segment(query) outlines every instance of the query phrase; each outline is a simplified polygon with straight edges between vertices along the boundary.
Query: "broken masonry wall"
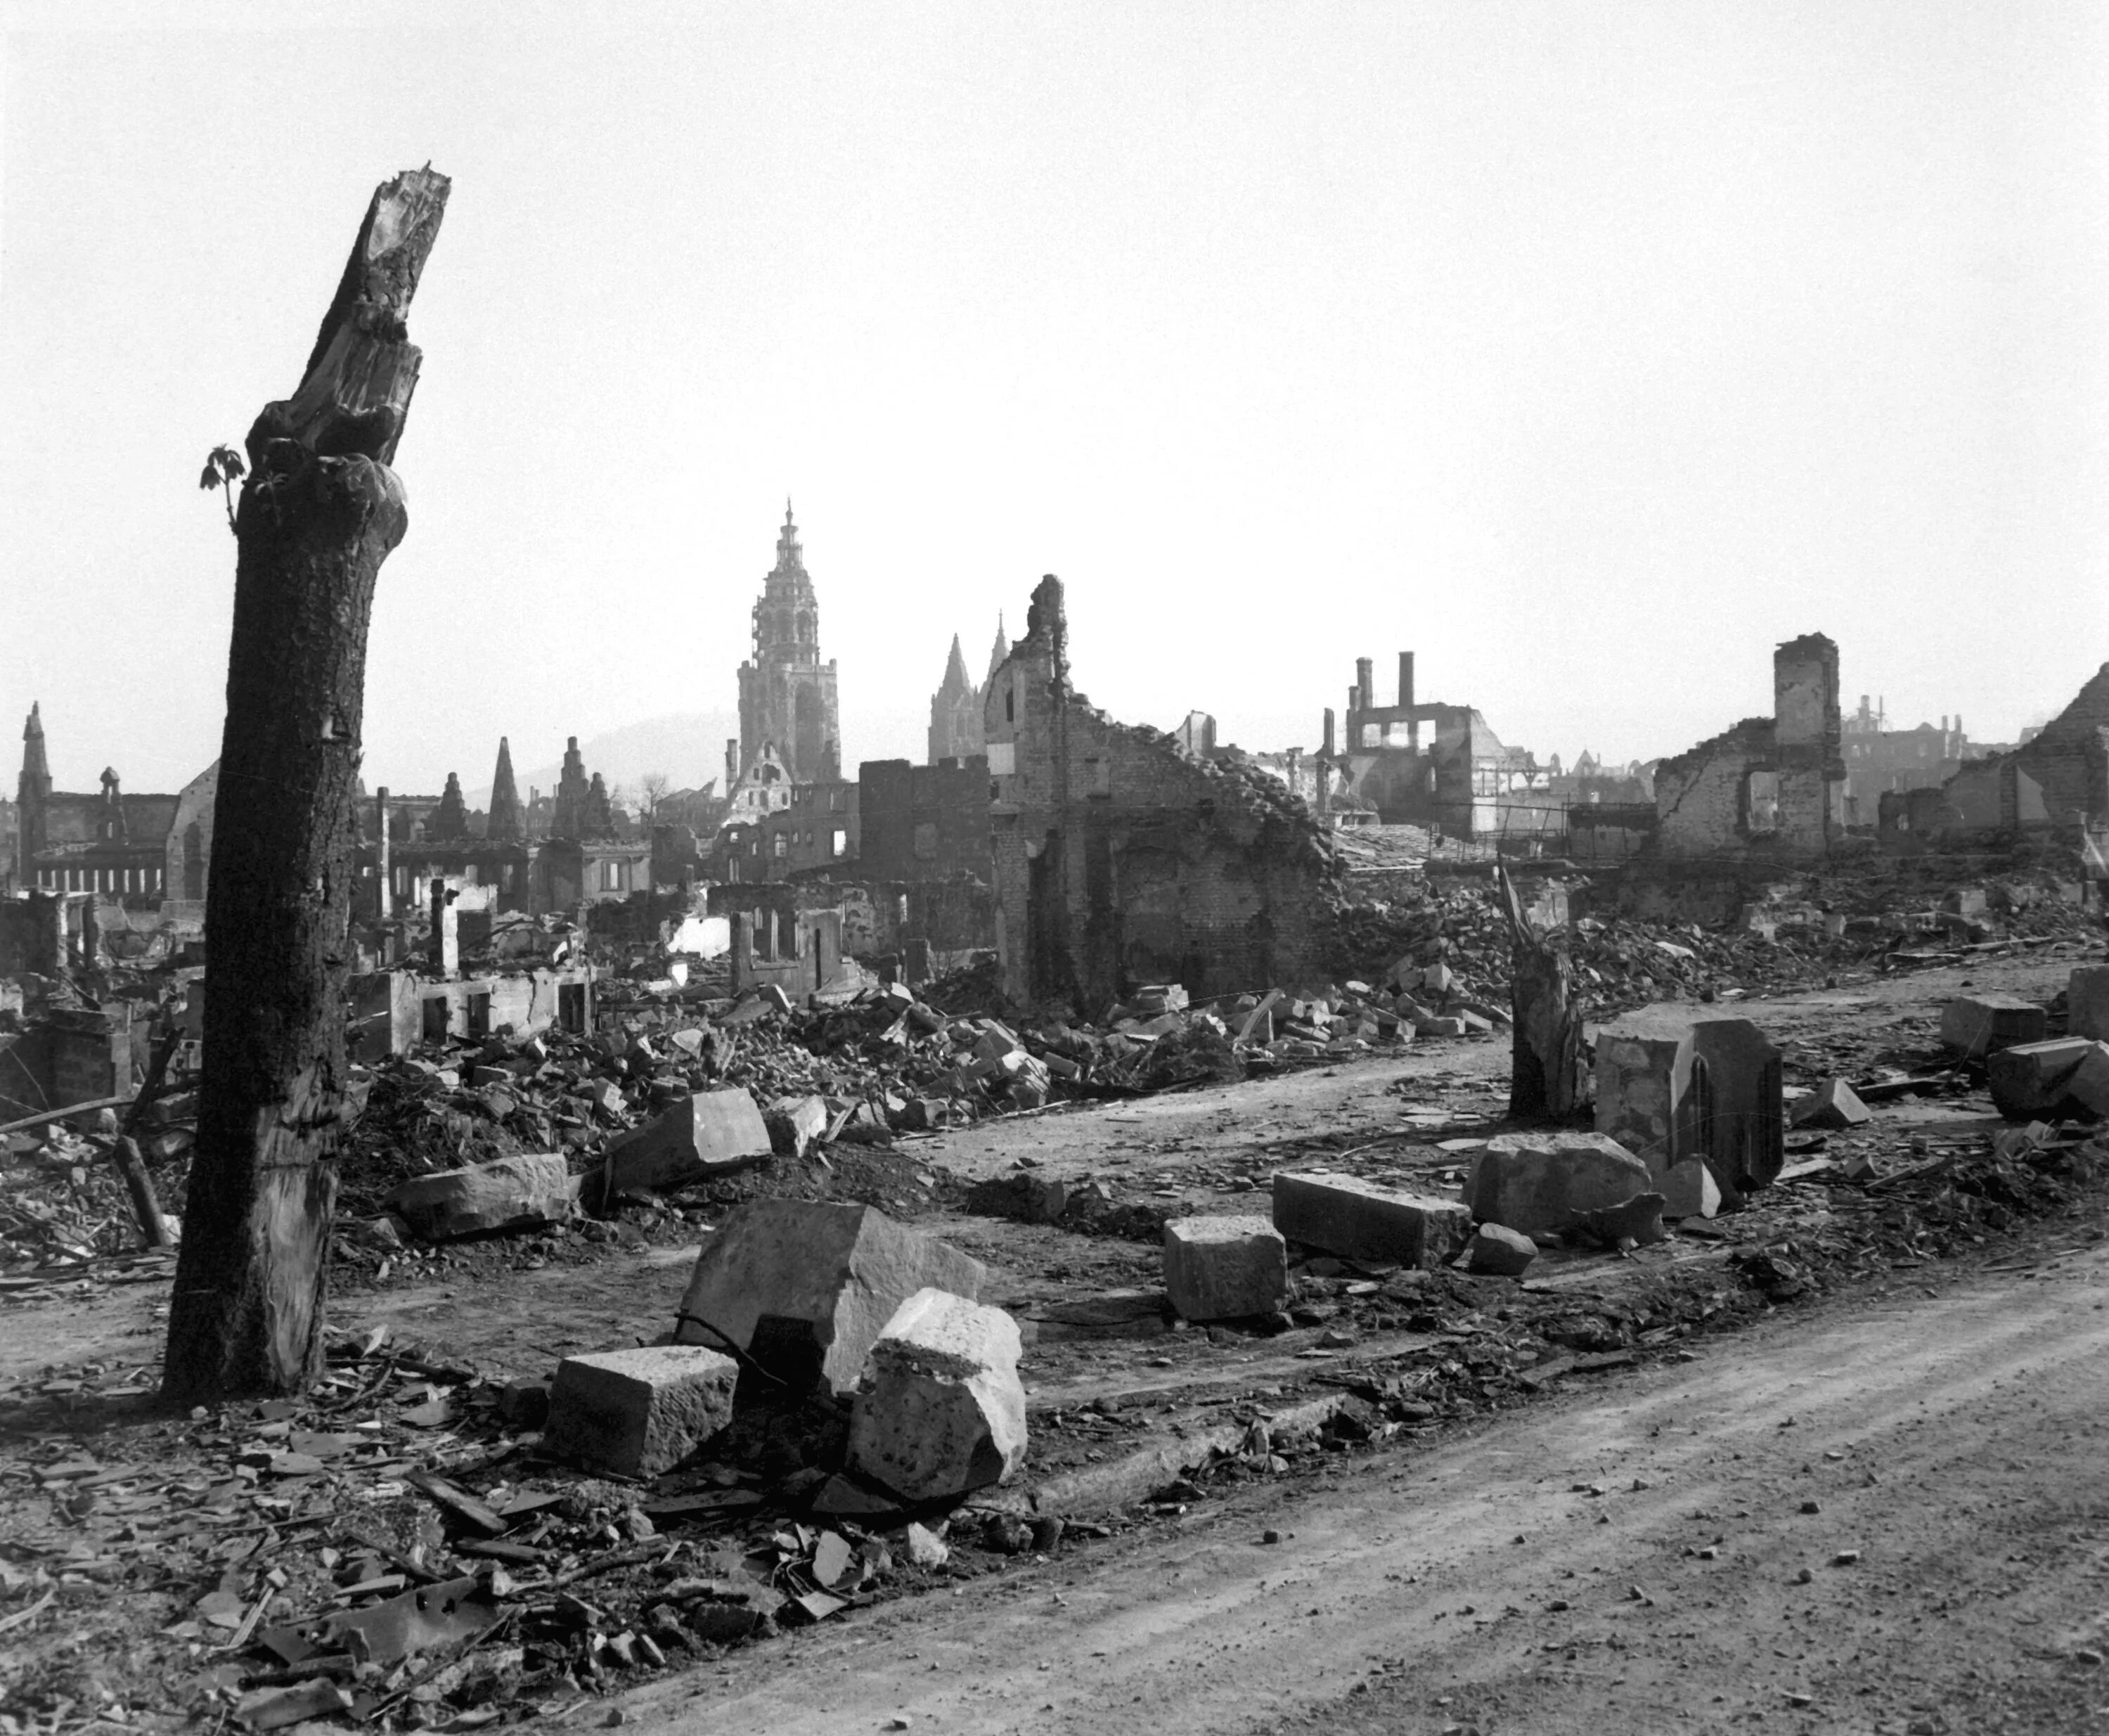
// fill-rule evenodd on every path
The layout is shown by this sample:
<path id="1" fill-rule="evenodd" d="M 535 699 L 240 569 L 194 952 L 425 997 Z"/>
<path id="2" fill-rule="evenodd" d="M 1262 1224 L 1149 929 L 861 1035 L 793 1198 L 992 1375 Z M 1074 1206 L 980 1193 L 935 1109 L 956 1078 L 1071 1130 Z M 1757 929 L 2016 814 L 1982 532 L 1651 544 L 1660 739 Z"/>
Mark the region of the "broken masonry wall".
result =
<path id="1" fill-rule="evenodd" d="M 811 995 L 831 993 L 850 987 L 859 979 L 843 949 L 843 914 L 838 909 L 797 912 L 788 924 L 779 924 L 773 911 L 759 913 L 737 911 L 731 916 L 730 986 L 735 995 L 765 986 L 776 986 L 795 1001 Z"/>
<path id="2" fill-rule="evenodd" d="M 996 946 L 996 897 L 987 878 L 961 874 L 947 879 L 924 879 L 905 882 L 872 879 L 844 880 L 830 876 L 801 875 L 789 880 L 797 911 L 836 909 L 842 914 L 844 952 L 860 960 L 897 953 L 908 940 L 924 940 L 936 953 L 951 954 L 991 951 Z"/>
<path id="3" fill-rule="evenodd" d="M 1147 982 L 1180 982 L 1197 998 L 1328 974 L 1331 963 L 1335 866 L 1324 833 L 1304 804 L 1255 767 L 1191 757 L 1161 730 L 1119 724 L 1069 689 L 1061 585 L 1050 576 L 1035 590 L 1028 630 L 990 680 L 984 711 L 993 792 L 994 883 L 1005 993 L 1022 1001 L 1068 996 L 1094 1009 Z"/>
<path id="4" fill-rule="evenodd" d="M 1845 831 L 1847 775 L 1843 757 L 1838 648 L 1822 634 L 1812 634 L 1779 644 L 1774 654 L 1774 733 L 1777 841 L 1786 849 L 1811 853 L 1824 852 Z"/>
<path id="5" fill-rule="evenodd" d="M 406 970 L 384 970 L 353 976 L 348 989 L 355 1057 L 364 1063 L 413 1051 L 424 1043 L 446 1041 L 472 1042 L 508 1033 L 517 1040 L 553 1028 L 582 1032 L 592 1028 L 594 973 L 589 965 L 570 969 L 517 972 L 441 980 Z"/>
<path id="6" fill-rule="evenodd" d="M 1758 779 L 1773 772 L 1775 726 L 1771 719 L 1754 717 L 1659 766 L 1655 778 L 1656 848 L 1666 857 L 1700 856 L 1746 848 L 1762 826 L 1764 816 L 1757 811 Z"/>
<path id="7" fill-rule="evenodd" d="M 987 878 L 991 866 L 989 803 L 990 782 L 987 755 L 983 753 L 920 766 L 900 760 L 863 762 L 859 767 L 858 803 L 860 826 L 856 861 L 861 872 L 876 879 L 901 883 L 969 873 Z"/>

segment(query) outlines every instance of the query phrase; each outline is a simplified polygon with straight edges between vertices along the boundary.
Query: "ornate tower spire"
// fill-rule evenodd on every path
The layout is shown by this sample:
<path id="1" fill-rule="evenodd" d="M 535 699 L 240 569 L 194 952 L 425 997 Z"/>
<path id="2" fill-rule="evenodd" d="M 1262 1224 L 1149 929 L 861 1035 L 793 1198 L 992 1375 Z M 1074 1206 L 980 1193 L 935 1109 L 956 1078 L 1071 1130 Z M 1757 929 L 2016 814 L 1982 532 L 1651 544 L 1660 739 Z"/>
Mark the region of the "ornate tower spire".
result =
<path id="1" fill-rule="evenodd" d="M 1002 614 L 1000 611 L 998 626 L 991 651 L 987 679 L 992 678 L 996 671 L 1009 656 L 1010 648 L 1004 627 Z"/>
<path id="2" fill-rule="evenodd" d="M 743 776 L 765 745 L 773 744 L 795 782 L 838 778 L 840 738 L 834 664 L 820 658 L 817 597 L 802 560 L 802 550 L 790 500 L 787 497 L 785 518 L 776 545 L 776 559 L 752 611 L 752 655 L 739 669 L 740 764 Z"/>

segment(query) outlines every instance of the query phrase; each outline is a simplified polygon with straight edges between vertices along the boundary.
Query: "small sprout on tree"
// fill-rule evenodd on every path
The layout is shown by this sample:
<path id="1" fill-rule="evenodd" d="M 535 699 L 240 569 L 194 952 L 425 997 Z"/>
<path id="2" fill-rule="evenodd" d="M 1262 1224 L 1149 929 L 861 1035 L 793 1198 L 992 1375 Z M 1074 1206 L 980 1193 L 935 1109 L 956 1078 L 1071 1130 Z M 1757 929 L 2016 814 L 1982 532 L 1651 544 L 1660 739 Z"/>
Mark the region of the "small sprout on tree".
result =
<path id="1" fill-rule="evenodd" d="M 241 454 L 230 445 L 223 445 L 212 449 L 200 478 L 201 489 L 209 491 L 216 485 L 223 487 L 230 532 L 238 536 L 231 486 L 246 474 L 246 466 Z"/>

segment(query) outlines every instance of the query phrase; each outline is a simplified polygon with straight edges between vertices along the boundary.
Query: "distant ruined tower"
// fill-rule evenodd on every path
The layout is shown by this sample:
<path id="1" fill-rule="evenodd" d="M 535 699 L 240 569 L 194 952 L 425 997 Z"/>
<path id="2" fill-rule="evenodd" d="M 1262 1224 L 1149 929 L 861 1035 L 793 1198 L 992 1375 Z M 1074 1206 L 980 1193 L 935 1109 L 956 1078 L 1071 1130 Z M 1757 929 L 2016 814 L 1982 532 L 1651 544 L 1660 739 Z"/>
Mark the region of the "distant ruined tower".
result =
<path id="1" fill-rule="evenodd" d="M 752 656 L 739 667 L 740 771 L 743 774 L 765 746 L 773 744 L 794 782 L 806 783 L 841 777 L 836 663 L 818 660 L 817 598 L 806 571 L 788 500 L 785 518 L 777 544 L 777 559 L 752 613 Z"/>

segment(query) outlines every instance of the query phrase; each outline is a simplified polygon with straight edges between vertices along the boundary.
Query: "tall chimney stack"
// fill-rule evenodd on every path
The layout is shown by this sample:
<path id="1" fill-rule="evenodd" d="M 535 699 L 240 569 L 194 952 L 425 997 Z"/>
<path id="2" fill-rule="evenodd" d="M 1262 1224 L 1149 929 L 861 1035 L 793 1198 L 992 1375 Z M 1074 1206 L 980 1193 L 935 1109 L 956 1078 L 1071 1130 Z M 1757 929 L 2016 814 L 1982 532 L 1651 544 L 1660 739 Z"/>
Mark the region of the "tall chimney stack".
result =
<path id="1" fill-rule="evenodd" d="M 1369 658 L 1357 658 L 1357 689 L 1360 709 L 1365 711 L 1373 709 L 1373 662 Z"/>
<path id="2" fill-rule="evenodd" d="M 1415 706 L 1415 653 L 1409 650 L 1401 652 L 1398 656 L 1398 706 L 1404 708 Z"/>

